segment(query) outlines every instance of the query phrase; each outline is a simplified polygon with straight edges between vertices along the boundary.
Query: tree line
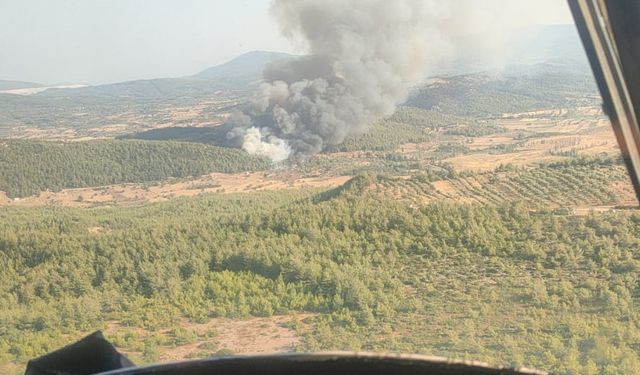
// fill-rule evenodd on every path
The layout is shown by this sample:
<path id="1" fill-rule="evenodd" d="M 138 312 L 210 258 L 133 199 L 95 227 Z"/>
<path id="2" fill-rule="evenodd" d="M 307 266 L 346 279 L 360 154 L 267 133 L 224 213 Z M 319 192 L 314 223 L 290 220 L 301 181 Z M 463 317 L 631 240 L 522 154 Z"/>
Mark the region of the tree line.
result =
<path id="1" fill-rule="evenodd" d="M 197 176 L 214 172 L 230 173 L 260 170 L 270 168 L 270 162 L 265 159 L 252 156 L 240 150 L 193 143 L 141 141 L 137 140 L 101 140 L 78 142 L 55 142 L 6 140 L 0 142 L 0 191 L 6 192 L 9 197 L 23 197 L 40 193 L 45 190 L 58 191 L 62 189 L 126 183 L 135 183 L 157 181 L 173 177 L 179 178 Z"/>

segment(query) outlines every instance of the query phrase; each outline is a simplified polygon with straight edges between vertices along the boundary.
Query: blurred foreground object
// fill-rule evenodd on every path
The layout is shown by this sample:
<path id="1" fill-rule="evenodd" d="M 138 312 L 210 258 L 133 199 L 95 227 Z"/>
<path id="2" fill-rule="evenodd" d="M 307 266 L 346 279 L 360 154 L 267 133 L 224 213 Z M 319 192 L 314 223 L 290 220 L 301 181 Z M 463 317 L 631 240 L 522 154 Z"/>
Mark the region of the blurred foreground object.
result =
<path id="1" fill-rule="evenodd" d="M 75 343 L 40 357 L 32 360 L 28 363 L 25 375 L 86 375 L 99 373 L 134 366 L 133 362 L 128 359 L 117 351 L 104 337 L 101 331 L 97 331 Z"/>
<path id="2" fill-rule="evenodd" d="M 321 375 L 356 374 L 401 375 L 426 374 L 435 375 L 545 375 L 545 372 L 522 368 L 517 370 L 513 369 L 492 367 L 482 362 L 449 360 L 445 358 L 414 355 L 393 355 L 370 353 L 331 352 L 311 354 L 297 353 L 251 356 L 237 356 L 210 358 L 201 360 L 137 367 L 132 367 L 133 363 L 116 351 L 114 347 L 98 331 L 76 343 L 29 362 L 26 375 L 88 375 L 92 374 L 115 375 L 203 375 L 207 374 L 226 375 Z"/>
<path id="3" fill-rule="evenodd" d="M 640 115 L 640 1 L 634 0 L 568 0 L 603 100 L 605 113 L 609 116 L 637 195 L 640 200 L 640 126 L 638 122 Z"/>

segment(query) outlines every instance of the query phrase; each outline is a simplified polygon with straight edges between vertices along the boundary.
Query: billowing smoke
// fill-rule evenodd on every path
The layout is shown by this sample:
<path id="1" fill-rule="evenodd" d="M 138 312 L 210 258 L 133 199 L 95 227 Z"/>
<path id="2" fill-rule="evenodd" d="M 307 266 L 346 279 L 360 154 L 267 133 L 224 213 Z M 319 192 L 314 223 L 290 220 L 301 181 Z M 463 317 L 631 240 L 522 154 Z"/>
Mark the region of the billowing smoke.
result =
<path id="1" fill-rule="evenodd" d="M 446 47 L 439 31 L 447 10 L 434 0 L 274 0 L 272 11 L 286 36 L 296 43 L 302 43 L 309 53 L 303 57 L 269 65 L 264 73 L 264 82 L 242 110 L 231 117 L 230 122 L 234 127 L 227 137 L 249 153 L 266 156 L 278 163 L 292 155 L 310 155 L 342 142 L 347 137 L 365 132 L 370 124 L 393 113 L 396 105 L 405 99 L 409 86 L 422 78 L 434 52 Z"/>

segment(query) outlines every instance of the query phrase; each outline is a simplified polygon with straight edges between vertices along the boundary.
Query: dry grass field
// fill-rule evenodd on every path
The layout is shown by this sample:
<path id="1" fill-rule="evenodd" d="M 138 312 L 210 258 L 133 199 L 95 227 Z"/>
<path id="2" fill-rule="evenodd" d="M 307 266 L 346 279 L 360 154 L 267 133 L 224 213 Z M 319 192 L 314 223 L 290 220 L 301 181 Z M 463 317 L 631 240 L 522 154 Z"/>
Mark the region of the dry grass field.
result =
<path id="1" fill-rule="evenodd" d="M 27 207 L 47 205 L 58 205 L 72 207 L 116 206 L 125 205 L 138 205 L 166 201 L 173 198 L 195 196 L 206 193 L 233 193 L 257 191 L 309 188 L 329 188 L 343 185 L 351 176 L 304 177 L 284 171 L 270 172 L 242 173 L 231 174 L 214 173 L 190 180 L 170 180 L 159 183 L 147 185 L 137 184 L 126 184 L 86 188 L 66 189 L 59 192 L 43 192 L 36 196 L 11 199 L 6 197 L 4 193 L 0 191 L 0 205 Z"/>
<path id="2" fill-rule="evenodd" d="M 469 145 L 470 153 L 449 158 L 445 160 L 460 171 L 485 171 L 492 170 L 502 164 L 512 164 L 516 166 L 530 166 L 563 160 L 565 155 L 580 156 L 590 156 L 606 154 L 614 157 L 619 154 L 619 149 L 609 121 L 603 118 L 601 112 L 596 107 L 584 107 L 571 112 L 567 109 L 507 115 L 496 120 L 496 124 L 507 129 L 504 134 L 475 137 Z"/>

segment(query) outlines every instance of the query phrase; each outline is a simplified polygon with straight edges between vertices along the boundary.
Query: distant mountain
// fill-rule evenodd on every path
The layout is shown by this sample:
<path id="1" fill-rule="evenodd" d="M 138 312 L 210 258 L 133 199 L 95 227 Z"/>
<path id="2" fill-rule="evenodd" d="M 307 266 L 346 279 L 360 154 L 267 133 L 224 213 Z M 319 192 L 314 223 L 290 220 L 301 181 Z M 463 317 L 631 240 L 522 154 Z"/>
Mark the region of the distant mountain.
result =
<path id="1" fill-rule="evenodd" d="M 2 80 L 0 80 L 0 91 L 9 90 L 32 88 L 42 87 L 42 85 L 37 83 L 20 81 Z"/>
<path id="2" fill-rule="evenodd" d="M 550 108 L 569 107 L 580 105 L 598 105 L 598 91 L 593 77 L 590 73 L 575 69 L 573 65 L 560 64 L 553 61 L 535 64 L 514 64 L 503 70 L 491 70 L 483 72 L 443 77 L 431 81 L 415 88 L 404 105 L 461 116 L 491 116 L 511 112 L 523 112 Z"/>
<path id="3" fill-rule="evenodd" d="M 177 78 L 165 78 L 129 81 L 111 84 L 91 86 L 71 90 L 63 89 L 50 89 L 38 95 L 53 97 L 83 97 L 123 99 L 129 100 L 136 99 L 169 99 L 177 97 L 193 97 L 209 95 L 219 90 L 232 90 L 241 92 L 250 89 L 252 84 L 261 79 L 264 67 L 270 62 L 295 57 L 291 55 L 277 52 L 254 51 L 242 55 L 224 64 L 212 67 L 194 75 Z"/>
<path id="4" fill-rule="evenodd" d="M 515 41 L 513 51 L 508 62 L 513 63 L 535 63 L 551 61 L 562 62 L 567 65 L 572 65 L 584 68 L 588 68 L 589 64 L 579 35 L 575 26 L 571 24 L 569 25 L 555 25 L 531 26 L 520 30 L 516 37 L 519 38 Z"/>
<path id="5" fill-rule="evenodd" d="M 266 65 L 275 61 L 289 59 L 295 56 L 286 53 L 265 51 L 252 51 L 239 56 L 224 64 L 212 67 L 204 70 L 190 77 L 194 79 L 209 80 L 235 80 L 260 79 L 263 71 Z"/>
<path id="6" fill-rule="evenodd" d="M 508 70 L 513 66 L 532 65 L 551 62 L 566 65 L 576 71 L 591 74 L 587 58 L 577 31 L 574 25 L 534 25 L 515 30 L 510 35 L 482 34 L 464 36 L 453 40 L 454 59 L 432 69 L 429 75 L 455 75 L 479 72 L 490 70 Z"/>
<path id="7" fill-rule="evenodd" d="M 573 25 L 547 25 L 522 28 L 511 35 L 498 35 L 498 41 L 492 40 L 496 35 L 476 35 L 460 37 L 453 41 L 457 53 L 454 60 L 430 70 L 429 75 L 458 75 L 497 69 L 509 69 L 513 66 L 521 66 L 531 64 L 554 62 L 569 66 L 584 73 L 590 74 L 588 64 L 579 37 Z M 183 77 L 140 80 L 72 89 L 56 88 L 49 89 L 36 95 L 43 97 L 62 97 L 112 100 L 121 99 L 129 101 L 134 99 L 149 100 L 159 100 L 190 97 L 209 96 L 219 90 L 231 90 L 241 93 L 248 92 L 261 79 L 264 68 L 271 62 L 296 57 L 285 53 L 262 51 L 253 51 L 241 55 L 226 63 L 206 69 L 194 75 Z"/>
<path id="8" fill-rule="evenodd" d="M 163 78 L 157 79 L 140 80 L 70 89 L 52 88 L 36 95 L 42 97 L 71 98 L 75 99 L 79 98 L 90 99 L 116 100 L 120 99 L 129 101 L 138 99 L 143 100 L 170 99 L 178 97 L 191 96 L 195 97 L 208 94 L 227 87 L 222 87 L 214 82 L 206 81 L 198 81 L 185 78 Z"/>
<path id="9" fill-rule="evenodd" d="M 497 35 L 482 34 L 462 37 L 454 41 L 456 56 L 454 60 L 430 72 L 432 78 L 414 87 L 406 105 L 424 109 L 466 116 L 489 116 L 504 113 L 576 105 L 576 99 L 586 95 L 597 98 L 598 93 L 588 61 L 578 34 L 573 25 L 541 25 L 526 27 L 516 31 L 511 35 L 498 36 L 497 40 L 488 40 Z"/>

